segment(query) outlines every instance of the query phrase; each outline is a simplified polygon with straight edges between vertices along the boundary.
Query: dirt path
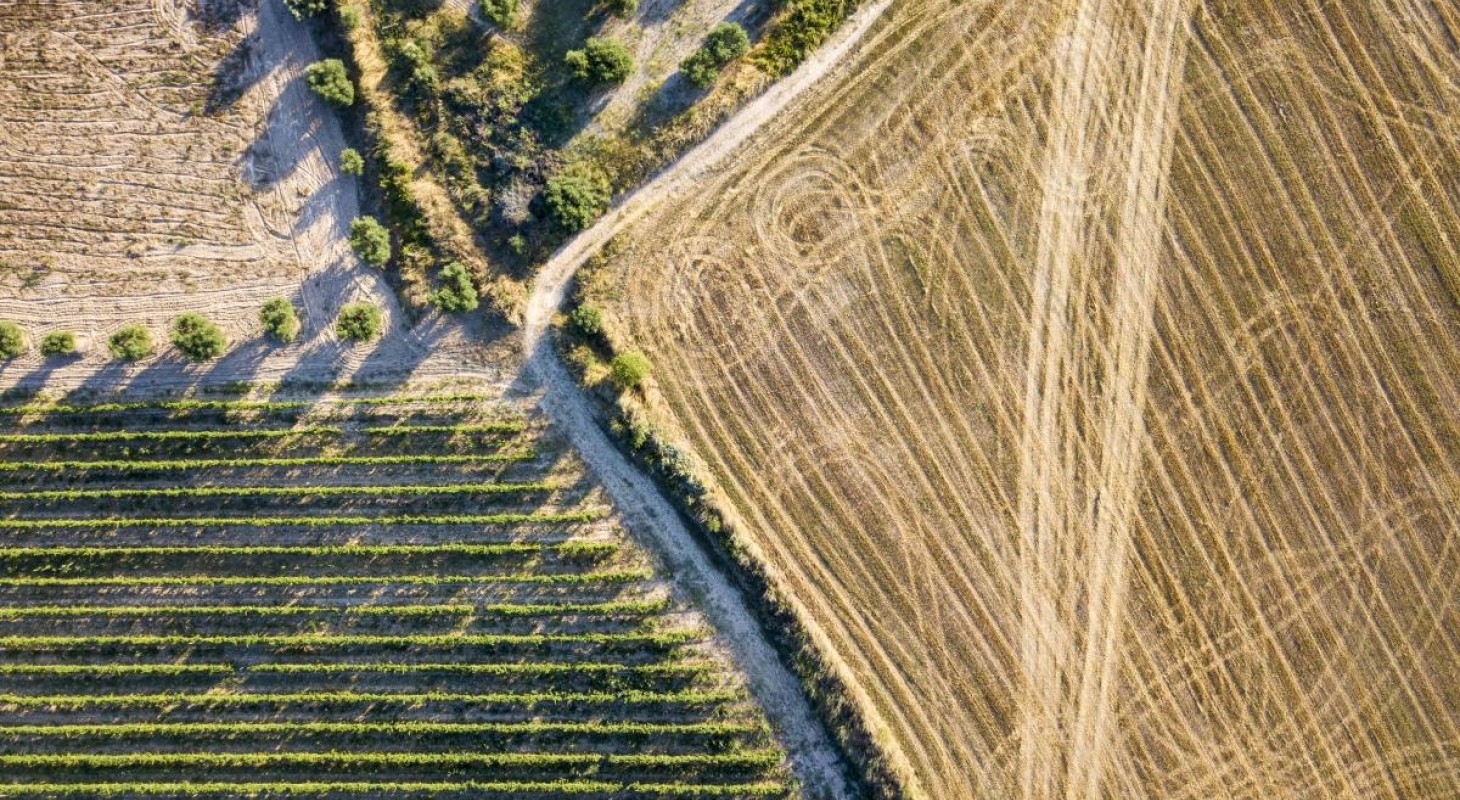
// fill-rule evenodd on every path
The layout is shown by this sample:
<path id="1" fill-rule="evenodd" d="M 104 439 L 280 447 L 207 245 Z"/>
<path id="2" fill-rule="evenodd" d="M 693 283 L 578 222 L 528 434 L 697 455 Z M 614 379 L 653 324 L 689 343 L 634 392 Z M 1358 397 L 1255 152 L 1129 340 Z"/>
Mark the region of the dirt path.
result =
<path id="1" fill-rule="evenodd" d="M 820 48 L 802 67 L 746 106 L 699 145 L 650 182 L 627 196 L 594 226 L 567 243 L 539 272 L 526 311 L 523 333 L 527 372 L 543 392 L 542 404 L 599 477 L 633 530 L 650 538 L 678 582 L 702 603 L 704 611 L 729 645 L 738 664 L 747 673 L 751 691 L 767 713 L 780 738 L 790 752 L 796 774 L 813 797 L 841 798 L 850 796 L 842 766 L 828 734 L 811 709 L 800 684 L 778 657 L 739 593 L 719 571 L 651 480 L 627 461 L 596 424 L 589 401 L 558 358 L 545 333 L 576 272 L 592 254 L 651 207 L 689 189 L 747 140 L 756 130 L 840 63 L 892 1 L 877 0 L 847 21 L 832 41 Z"/>
<path id="2" fill-rule="evenodd" d="M 1057 78 L 1057 100 L 1048 147 L 1035 274 L 1021 453 L 1021 658 L 1025 676 L 1020 744 L 1020 785 L 1024 798 L 1103 797 L 1105 769 L 1120 758 L 1120 743 L 1112 741 L 1113 694 L 1119 679 L 1131 533 L 1146 442 L 1145 400 L 1167 181 L 1183 52 L 1185 0 L 1160 0 L 1144 8 L 1139 27 L 1119 0 L 1086 0 L 1077 11 Z M 1107 219 L 1116 222 L 1112 236 L 1103 234 Z M 1144 29 L 1139 39 L 1125 32 Z"/>

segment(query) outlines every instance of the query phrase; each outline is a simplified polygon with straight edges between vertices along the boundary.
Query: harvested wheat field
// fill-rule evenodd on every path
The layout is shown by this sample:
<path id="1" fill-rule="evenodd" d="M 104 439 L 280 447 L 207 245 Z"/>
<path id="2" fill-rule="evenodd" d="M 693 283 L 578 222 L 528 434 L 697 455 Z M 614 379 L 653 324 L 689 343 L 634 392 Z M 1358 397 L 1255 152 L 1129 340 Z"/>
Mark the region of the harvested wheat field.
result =
<path id="1" fill-rule="evenodd" d="M 1460 796 L 1460 608 L 1455 593 L 1460 544 L 1460 11 L 1436 0 L 1142 0 L 1043 2 L 913 0 L 894 4 L 850 64 L 766 128 L 706 185 L 662 203 L 619 238 L 617 255 L 584 282 L 589 300 L 605 306 L 615 347 L 643 349 L 655 366 L 644 400 L 653 418 L 703 459 L 718 496 L 835 656 L 913 794 L 926 797 L 1437 798 Z"/>

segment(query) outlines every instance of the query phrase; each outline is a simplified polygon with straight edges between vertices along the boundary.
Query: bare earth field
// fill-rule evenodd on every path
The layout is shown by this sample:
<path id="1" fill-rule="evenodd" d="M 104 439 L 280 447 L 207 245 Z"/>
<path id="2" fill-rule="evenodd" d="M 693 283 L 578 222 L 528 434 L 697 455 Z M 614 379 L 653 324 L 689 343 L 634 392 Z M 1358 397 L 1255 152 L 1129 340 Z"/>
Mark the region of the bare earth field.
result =
<path id="1" fill-rule="evenodd" d="M 615 344 L 644 350 L 656 366 L 647 401 L 656 418 L 704 459 L 721 497 L 863 693 L 863 704 L 916 794 L 929 797 L 1443 798 L 1460 794 L 1460 608 L 1455 599 L 1460 459 L 1460 14 L 1444 3 L 1376 0 L 1355 3 L 1095 0 L 1034 3 L 926 0 L 894 4 L 851 65 L 760 132 L 730 168 L 668 198 L 620 238 L 620 254 L 586 286 L 609 313 Z"/>
<path id="2" fill-rule="evenodd" d="M 85 383 L 107 368 L 106 335 L 127 321 L 141 322 L 164 344 L 167 321 L 186 310 L 212 316 L 240 347 L 205 370 L 212 380 L 432 375 L 445 370 L 429 363 L 432 346 L 447 367 L 463 360 L 485 373 L 485 359 L 451 326 L 431 324 L 408 330 L 386 283 L 351 254 L 343 233 L 358 213 L 355 179 L 337 172 L 338 154 L 345 146 L 338 123 L 302 81 L 302 70 L 320 56 L 305 27 L 293 20 L 278 2 L 144 0 L 79 2 L 0 4 L 0 296 L 0 318 L 18 321 L 35 341 L 47 330 L 75 330 L 84 358 L 69 364 L 44 363 L 33 353 L 0 371 L 0 385 Z M 334 338 L 332 324 L 340 304 L 370 298 L 387 309 L 391 332 L 374 347 L 343 348 Z M 275 349 L 259 339 L 258 306 L 270 296 L 290 296 L 303 312 L 304 332 L 293 346 Z M 201 377 L 165 354 L 125 374 L 135 386 L 188 383 Z"/>

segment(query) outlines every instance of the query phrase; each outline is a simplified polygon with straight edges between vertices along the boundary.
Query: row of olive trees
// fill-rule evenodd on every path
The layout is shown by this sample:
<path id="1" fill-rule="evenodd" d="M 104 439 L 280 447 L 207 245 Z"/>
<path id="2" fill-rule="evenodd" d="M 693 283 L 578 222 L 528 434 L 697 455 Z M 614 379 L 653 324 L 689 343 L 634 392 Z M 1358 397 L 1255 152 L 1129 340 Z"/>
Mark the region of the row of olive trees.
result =
<path id="1" fill-rule="evenodd" d="M 203 315 L 195 312 L 188 312 L 175 317 L 169 328 L 169 339 L 172 345 L 191 361 L 202 362 L 218 358 L 228 347 L 227 337 L 218 325 Z M 383 325 L 383 313 L 377 305 L 365 301 L 344 305 L 336 320 L 336 333 L 343 340 L 354 342 L 368 341 L 377 337 Z M 108 350 L 115 359 L 133 363 L 156 352 L 152 332 L 141 324 L 127 323 L 111 334 L 107 341 Z M 284 297 L 267 300 L 260 309 L 259 318 L 267 336 L 280 344 L 297 338 L 301 327 L 297 309 Z M 11 360 L 28 352 L 29 346 L 23 328 L 11 321 L 0 321 L 0 359 Z M 39 349 L 42 356 L 58 358 L 72 356 L 77 353 L 76 335 L 71 330 L 47 332 L 41 340 Z"/>

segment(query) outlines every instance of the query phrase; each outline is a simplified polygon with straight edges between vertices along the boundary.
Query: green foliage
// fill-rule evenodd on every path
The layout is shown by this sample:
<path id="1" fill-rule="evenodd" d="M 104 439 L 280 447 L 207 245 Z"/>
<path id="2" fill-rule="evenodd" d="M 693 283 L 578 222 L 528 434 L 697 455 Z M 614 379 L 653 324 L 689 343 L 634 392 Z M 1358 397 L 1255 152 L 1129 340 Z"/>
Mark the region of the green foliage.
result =
<path id="1" fill-rule="evenodd" d="M 24 332 L 16 323 L 9 321 L 0 321 L 0 359 L 9 360 L 17 357 L 25 353 L 27 348 Z"/>
<path id="2" fill-rule="evenodd" d="M 225 350 L 227 342 L 222 330 L 214 323 L 202 315 L 194 312 L 187 312 L 173 320 L 170 337 L 171 343 L 191 361 L 200 362 L 218 357 Z"/>
<path id="3" fill-rule="evenodd" d="M 306 70 L 306 83 L 318 94 L 329 103 L 339 106 L 351 106 L 355 98 L 355 88 L 348 76 L 344 63 L 339 59 L 325 59 L 309 66 Z"/>
<path id="4" fill-rule="evenodd" d="M 479 0 L 480 8 L 484 16 L 491 20 L 500 30 L 509 31 L 515 26 L 519 0 Z"/>
<path id="5" fill-rule="evenodd" d="M 267 335 L 280 342 L 288 342 L 296 338 L 300 330 L 300 324 L 297 312 L 293 304 L 283 297 L 276 297 L 268 300 L 262 305 L 259 314 L 260 321 Z"/>
<path id="6" fill-rule="evenodd" d="M 285 4 L 294 16 L 298 19 L 302 19 L 314 16 L 327 9 L 328 0 L 285 0 Z"/>
<path id="7" fill-rule="evenodd" d="M 339 159 L 341 171 L 345 174 L 357 176 L 363 174 L 365 164 L 362 156 L 355 148 L 346 148 L 341 151 Z"/>
<path id="8" fill-rule="evenodd" d="M 589 37 L 583 49 L 569 51 L 565 57 L 565 62 L 576 77 L 593 85 L 620 83 L 634 70 L 634 59 L 627 47 L 621 42 L 601 37 Z"/>
<path id="9" fill-rule="evenodd" d="M 568 168 L 548 179 L 545 197 L 547 208 L 558 225 L 569 231 L 577 231 L 587 228 L 607 207 L 612 194 L 607 178 L 597 171 L 579 166 Z"/>
<path id="10" fill-rule="evenodd" d="M 612 14 L 621 18 L 627 18 L 633 15 L 637 11 L 639 4 L 639 0 L 605 0 L 605 8 Z"/>
<path id="11" fill-rule="evenodd" d="M 613 382 L 622 389 L 631 389 L 639 387 L 648 376 L 652 368 L 651 361 L 639 351 L 629 351 L 616 355 L 611 361 L 610 372 Z"/>
<path id="12" fill-rule="evenodd" d="M 431 303 L 444 311 L 455 313 L 470 311 L 478 307 L 479 297 L 467 267 L 459 262 L 453 261 L 444 266 L 440 272 L 441 287 L 431 294 Z"/>
<path id="13" fill-rule="evenodd" d="M 603 331 L 603 315 L 600 309 L 592 305 L 585 304 L 577 307 L 570 315 L 570 322 L 575 330 L 581 335 L 587 337 L 595 337 L 601 335 Z"/>
<path id="14" fill-rule="evenodd" d="M 713 29 L 699 49 L 681 63 L 681 69 L 689 81 L 700 88 L 708 88 L 725 65 L 746 53 L 750 47 L 747 33 L 738 23 L 722 22 Z"/>
<path id="15" fill-rule="evenodd" d="M 48 332 L 42 339 L 40 349 L 42 355 L 48 357 L 60 357 L 72 355 L 76 352 L 76 338 L 73 332 L 66 330 Z"/>
<path id="16" fill-rule="evenodd" d="M 341 339 L 353 342 L 362 342 L 376 338 L 380 333 L 383 322 L 383 315 L 380 308 L 376 304 L 365 302 L 359 302 L 345 305 L 341 310 L 336 323 L 336 332 Z"/>
<path id="17" fill-rule="evenodd" d="M 351 222 L 349 240 L 352 247 L 363 261 L 373 267 L 383 267 L 389 260 L 392 252 L 389 231 L 373 216 L 361 216 Z"/>
<path id="18" fill-rule="evenodd" d="M 125 361 L 133 362 L 149 356 L 153 350 L 153 342 L 151 332 L 140 325 L 134 323 L 130 323 L 123 326 L 113 333 L 108 340 L 108 348 L 114 358 Z"/>
<path id="19" fill-rule="evenodd" d="M 347 6 L 339 9 L 339 18 L 342 25 L 347 31 L 353 30 L 357 28 L 361 21 L 361 13 L 358 7 L 352 6 Z"/>
<path id="20" fill-rule="evenodd" d="M 807 55 L 828 38 L 833 30 L 849 15 L 855 4 L 854 0 L 789 0 L 786 12 L 765 38 L 764 45 L 755 60 L 769 72 L 777 76 L 788 74 L 805 59 Z"/>

